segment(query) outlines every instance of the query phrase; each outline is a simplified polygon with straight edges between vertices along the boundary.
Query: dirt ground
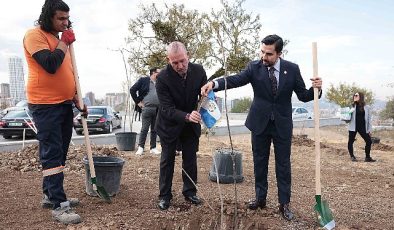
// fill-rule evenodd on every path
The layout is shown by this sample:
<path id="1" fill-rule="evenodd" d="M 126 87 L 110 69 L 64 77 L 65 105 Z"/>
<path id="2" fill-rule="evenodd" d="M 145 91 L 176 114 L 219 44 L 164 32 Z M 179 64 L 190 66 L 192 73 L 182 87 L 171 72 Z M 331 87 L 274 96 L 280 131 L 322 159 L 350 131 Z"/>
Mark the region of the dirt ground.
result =
<path id="1" fill-rule="evenodd" d="M 210 137 L 202 136 L 200 140 L 200 150 L 198 156 L 198 194 L 206 201 L 200 206 L 194 206 L 184 201 L 182 194 L 181 157 L 177 157 L 173 182 L 173 196 L 172 205 L 168 211 L 160 211 L 156 206 L 158 193 L 159 157 L 148 153 L 140 157 L 131 152 L 118 152 L 115 146 L 93 146 L 96 154 L 117 156 L 126 160 L 123 171 L 119 193 L 112 200 L 111 204 L 104 203 L 100 198 L 88 196 L 85 191 L 85 172 L 82 160 L 84 153 L 84 146 L 74 146 L 70 148 L 65 177 L 65 189 L 68 196 L 79 198 L 81 203 L 75 210 L 83 219 L 82 223 L 75 225 L 63 225 L 53 221 L 49 210 L 40 208 L 42 175 L 37 157 L 37 146 L 31 146 L 21 151 L 9 153 L 0 153 L 0 181 L 1 186 L 0 201 L 0 229 L 158 229 L 219 229 L 221 221 L 220 200 L 218 185 L 210 181 L 208 176 L 212 163 L 212 154 L 216 148 L 230 147 L 228 136 Z M 394 130 L 377 132 L 372 135 L 382 138 L 380 144 L 373 144 L 371 157 L 378 159 L 375 163 L 364 163 L 364 143 L 359 135 L 355 144 L 355 154 L 359 161 L 351 162 L 347 152 L 347 133 L 345 125 L 336 127 L 325 127 L 321 128 L 322 149 L 322 198 L 327 200 L 334 215 L 338 229 L 394 229 Z M 228 229 L 271 229 L 319 229 L 313 209 L 315 190 L 315 171 L 313 129 L 295 129 L 292 148 L 292 199 L 291 206 L 296 218 L 292 221 L 285 221 L 278 212 L 277 193 L 274 162 L 274 157 L 270 157 L 269 176 L 269 188 L 266 209 L 254 211 L 246 209 L 246 202 L 254 196 L 254 186 L 253 165 L 250 141 L 250 135 L 236 135 L 232 137 L 235 149 L 241 150 L 244 181 L 236 185 L 237 197 L 237 215 L 234 219 L 234 194 L 235 188 L 233 184 L 221 184 L 220 188 L 224 202 L 223 224 Z M 300 135 L 308 135 L 301 139 Z"/>

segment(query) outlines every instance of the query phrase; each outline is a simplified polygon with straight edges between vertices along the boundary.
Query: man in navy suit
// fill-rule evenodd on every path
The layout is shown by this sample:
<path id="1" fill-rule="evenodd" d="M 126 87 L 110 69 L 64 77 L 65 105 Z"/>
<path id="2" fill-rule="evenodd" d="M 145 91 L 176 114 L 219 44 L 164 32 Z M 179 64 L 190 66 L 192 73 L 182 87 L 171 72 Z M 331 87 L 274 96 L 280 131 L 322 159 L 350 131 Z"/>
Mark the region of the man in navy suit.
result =
<path id="1" fill-rule="evenodd" d="M 276 35 L 269 35 L 262 40 L 260 56 L 261 60 L 252 61 L 248 64 L 247 68 L 238 74 L 233 76 L 227 77 L 227 89 L 239 87 L 249 83 L 253 86 L 254 98 L 250 110 L 245 123 L 246 127 L 251 131 L 254 166 L 255 182 L 255 198 L 249 202 L 248 207 L 253 210 L 266 207 L 266 199 L 268 187 L 267 176 L 271 141 L 274 145 L 275 165 L 278 190 L 279 209 L 283 217 L 288 220 L 292 220 L 294 216 L 289 207 L 291 192 L 291 164 L 290 159 L 292 131 L 293 127 L 292 118 L 292 105 L 291 101 L 292 93 L 295 92 L 299 100 L 305 102 L 313 100 L 313 87 L 319 88 L 319 98 L 321 94 L 322 79 L 318 78 L 311 79 L 312 83 L 312 88 L 306 89 L 299 67 L 295 64 L 280 58 L 283 47 L 283 42 L 282 38 Z M 206 95 L 212 89 L 216 91 L 224 90 L 225 86 L 225 80 L 224 78 L 209 82 L 201 88 L 201 94 Z"/>
<path id="2" fill-rule="evenodd" d="M 172 197 L 171 189 L 174 170 L 175 154 L 178 141 L 182 148 L 182 168 L 185 170 L 182 172 L 183 184 L 183 189 L 182 193 L 187 201 L 193 204 L 198 205 L 202 203 L 201 199 L 196 195 L 197 190 L 194 183 L 197 183 L 197 160 L 196 153 L 198 150 L 201 127 L 199 123 L 201 120 L 201 115 L 196 110 L 200 94 L 201 87 L 207 82 L 207 77 L 204 68 L 198 64 L 190 63 L 185 46 L 180 42 L 175 41 L 169 44 L 167 48 L 167 58 L 168 64 L 159 74 L 157 80 L 156 89 L 160 104 L 156 124 L 156 131 L 160 138 L 162 150 L 160 165 L 159 187 L 160 191 L 158 206 L 161 210 L 165 210 L 169 208 Z M 192 182 L 188 176 L 193 180 Z"/>

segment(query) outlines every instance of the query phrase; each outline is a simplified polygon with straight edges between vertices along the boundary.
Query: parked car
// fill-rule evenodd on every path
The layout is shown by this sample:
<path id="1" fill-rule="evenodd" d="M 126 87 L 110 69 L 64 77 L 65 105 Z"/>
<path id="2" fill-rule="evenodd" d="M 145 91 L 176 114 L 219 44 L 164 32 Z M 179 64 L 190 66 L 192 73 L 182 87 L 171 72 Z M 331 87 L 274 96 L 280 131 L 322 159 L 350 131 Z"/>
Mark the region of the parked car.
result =
<path id="1" fill-rule="evenodd" d="M 23 136 L 23 133 L 25 129 L 25 135 L 34 137 L 37 135 L 31 127 L 35 128 L 34 123 L 30 118 L 32 117 L 30 111 L 26 110 L 12 110 L 14 111 L 9 111 L 5 116 L 1 118 L 0 123 L 0 133 L 3 137 L 5 139 L 9 139 L 13 137 L 11 136 Z"/>
<path id="2" fill-rule="evenodd" d="M 313 116 L 314 115 L 305 108 L 301 107 L 293 107 L 292 110 L 292 118 L 293 120 L 302 119 L 312 119 Z"/>
<path id="3" fill-rule="evenodd" d="M 113 128 L 121 128 L 121 118 L 118 113 L 113 110 L 110 106 L 88 106 L 87 108 L 88 112 L 88 116 L 86 120 L 89 132 L 95 132 L 112 133 Z M 78 135 L 82 135 L 83 131 L 81 116 L 79 113 L 74 119 L 74 129 Z"/>
<path id="4" fill-rule="evenodd" d="M 23 110 L 27 109 L 27 107 L 28 105 L 26 100 L 21 100 L 23 101 L 18 102 L 15 106 L 6 108 L 0 112 L 0 118 L 5 116 L 9 111 L 19 110 Z"/>

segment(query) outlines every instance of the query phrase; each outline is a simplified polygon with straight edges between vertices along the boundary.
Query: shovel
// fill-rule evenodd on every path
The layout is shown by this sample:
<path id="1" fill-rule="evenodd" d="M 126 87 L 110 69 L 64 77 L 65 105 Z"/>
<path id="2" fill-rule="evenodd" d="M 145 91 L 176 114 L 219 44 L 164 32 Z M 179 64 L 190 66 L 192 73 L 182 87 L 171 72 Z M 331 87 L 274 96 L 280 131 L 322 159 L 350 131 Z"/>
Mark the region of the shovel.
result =
<path id="1" fill-rule="evenodd" d="M 85 117 L 81 116 L 85 139 L 85 143 L 87 148 L 87 153 L 91 178 L 92 187 L 94 191 L 98 194 L 99 197 L 103 199 L 110 204 L 111 200 L 109 194 L 108 194 L 103 186 L 97 185 L 97 183 L 94 165 L 91 146 L 89 136 L 89 134 Z M 80 108 L 84 108 L 84 107 L 81 90 L 79 80 L 77 67 L 75 59 L 75 55 L 73 45 L 72 43 L 69 47 L 72 63 L 75 81 L 79 103 Z"/>
<path id="2" fill-rule="evenodd" d="M 320 114 L 318 100 L 318 89 L 314 87 L 314 122 L 315 130 L 314 129 L 315 136 L 315 143 L 316 163 L 315 161 L 316 167 L 316 180 L 315 178 L 316 186 L 316 193 L 315 197 L 316 203 L 314 206 L 314 210 L 316 214 L 319 223 L 321 227 L 330 230 L 335 227 L 335 221 L 333 218 L 332 212 L 329 208 L 327 201 L 323 200 L 322 201 L 321 192 L 320 165 L 320 134 L 319 130 L 320 124 Z M 317 43 L 313 41 L 312 45 L 313 65 L 313 77 L 318 77 L 317 47 Z"/>

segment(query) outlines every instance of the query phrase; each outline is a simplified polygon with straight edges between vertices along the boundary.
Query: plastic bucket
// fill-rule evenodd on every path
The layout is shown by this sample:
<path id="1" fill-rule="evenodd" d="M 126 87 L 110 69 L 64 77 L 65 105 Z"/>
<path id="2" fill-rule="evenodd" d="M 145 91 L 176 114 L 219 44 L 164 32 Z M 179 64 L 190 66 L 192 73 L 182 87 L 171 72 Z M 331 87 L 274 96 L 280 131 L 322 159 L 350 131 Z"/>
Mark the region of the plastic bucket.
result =
<path id="1" fill-rule="evenodd" d="M 134 151 L 135 149 L 137 132 L 121 132 L 119 133 L 115 133 L 116 141 L 117 145 L 117 149 L 120 151 Z"/>
<path id="2" fill-rule="evenodd" d="M 116 157 L 106 156 L 94 156 L 93 159 L 96 175 L 97 186 L 103 186 L 106 191 L 110 196 L 114 196 L 119 192 L 120 188 L 120 184 L 123 166 L 125 162 L 125 160 Z M 92 186 L 89 165 L 88 158 L 85 156 L 83 160 L 85 166 L 86 178 L 85 184 L 86 186 L 86 194 L 93 196 L 98 196 L 96 192 L 94 191 Z"/>
<path id="3" fill-rule="evenodd" d="M 223 183 L 225 184 L 230 183 L 234 183 L 234 179 L 237 184 L 238 183 L 242 182 L 244 178 L 242 174 L 243 169 L 242 166 L 242 154 L 239 152 L 234 150 L 235 166 L 235 178 L 234 178 L 233 163 L 231 153 L 231 149 L 219 149 L 215 151 L 214 157 L 218 170 L 219 183 Z M 209 179 L 215 182 L 217 181 L 217 177 L 215 165 L 215 162 L 212 162 L 211 169 L 209 173 Z"/>

